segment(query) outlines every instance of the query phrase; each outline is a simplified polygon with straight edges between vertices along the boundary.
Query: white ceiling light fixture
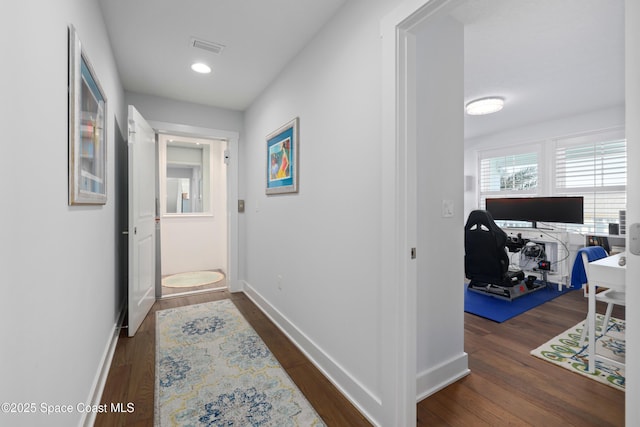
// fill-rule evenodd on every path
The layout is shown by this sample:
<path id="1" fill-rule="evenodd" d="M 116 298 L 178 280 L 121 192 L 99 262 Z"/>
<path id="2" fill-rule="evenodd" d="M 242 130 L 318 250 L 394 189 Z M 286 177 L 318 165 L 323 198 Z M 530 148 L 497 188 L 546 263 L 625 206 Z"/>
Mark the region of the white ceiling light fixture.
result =
<path id="1" fill-rule="evenodd" d="M 192 70 L 199 73 L 206 74 L 211 73 L 211 67 L 203 63 L 198 62 L 192 64 L 191 67 Z"/>
<path id="2" fill-rule="evenodd" d="M 484 115 L 494 113 L 500 111 L 504 106 L 504 98 L 498 97 L 487 97 L 471 101 L 467 104 L 465 108 L 467 114 L 472 115 Z"/>

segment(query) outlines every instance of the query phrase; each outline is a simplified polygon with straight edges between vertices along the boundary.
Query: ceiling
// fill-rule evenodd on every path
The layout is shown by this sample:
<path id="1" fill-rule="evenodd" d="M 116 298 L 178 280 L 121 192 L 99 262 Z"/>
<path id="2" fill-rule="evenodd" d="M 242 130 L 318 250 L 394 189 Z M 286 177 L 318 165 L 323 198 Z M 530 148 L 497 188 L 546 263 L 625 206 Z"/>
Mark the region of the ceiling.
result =
<path id="1" fill-rule="evenodd" d="M 255 99 L 336 12 L 346 0 L 147 0 L 99 0 L 113 49 L 119 73 L 125 90 L 240 111 L 247 109 Z M 220 54 L 192 47 L 191 42 L 192 37 L 225 46 Z M 212 73 L 204 75 L 194 73 L 189 67 L 198 60 L 212 66 Z"/>
<path id="2" fill-rule="evenodd" d="M 465 25 L 465 103 L 473 99 L 494 95 L 505 97 L 505 108 L 496 114 L 485 116 L 465 116 L 465 137 L 469 138 L 521 126 L 612 107 L 624 105 L 624 0 L 474 0 L 466 2 L 450 14 Z"/>
<path id="3" fill-rule="evenodd" d="M 135 0 L 99 0 L 104 16 L 119 71 L 125 90 L 240 111 L 245 110 L 347 0 Z M 461 3 L 450 15 L 465 25 L 465 101 L 491 95 L 504 96 L 506 106 L 501 112 L 488 116 L 465 116 L 465 136 L 469 138 L 510 128 L 624 104 L 624 0 L 473 0 Z M 222 45 L 222 53 L 216 54 L 190 46 L 192 36 Z M 199 75 L 190 70 L 190 64 L 197 60 L 208 63 L 214 69 L 210 75 Z"/>

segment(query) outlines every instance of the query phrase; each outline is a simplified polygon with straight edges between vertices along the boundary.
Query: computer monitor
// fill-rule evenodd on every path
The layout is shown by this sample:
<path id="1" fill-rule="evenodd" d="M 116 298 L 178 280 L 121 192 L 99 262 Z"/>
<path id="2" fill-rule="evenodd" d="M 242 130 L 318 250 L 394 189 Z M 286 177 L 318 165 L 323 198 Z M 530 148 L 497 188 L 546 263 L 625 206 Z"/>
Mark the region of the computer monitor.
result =
<path id="1" fill-rule="evenodd" d="M 582 196 L 574 197 L 556 197 L 486 198 L 486 210 L 489 211 L 495 220 L 512 220 L 532 222 L 535 228 L 537 222 L 569 223 L 584 224 L 584 201 Z"/>

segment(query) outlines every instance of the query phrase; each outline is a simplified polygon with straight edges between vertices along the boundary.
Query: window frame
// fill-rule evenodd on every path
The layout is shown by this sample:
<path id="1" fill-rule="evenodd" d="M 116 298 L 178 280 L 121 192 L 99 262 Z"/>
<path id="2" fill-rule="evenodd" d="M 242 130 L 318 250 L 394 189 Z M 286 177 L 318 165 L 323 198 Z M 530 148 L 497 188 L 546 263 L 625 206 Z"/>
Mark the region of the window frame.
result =
<path id="1" fill-rule="evenodd" d="M 484 199 L 495 196 L 504 197 L 517 197 L 538 196 L 542 194 L 541 190 L 544 186 L 544 178 L 546 169 L 541 159 L 543 155 L 542 144 L 540 141 L 532 144 L 523 144 L 500 148 L 495 148 L 479 151 L 477 160 L 478 180 L 478 196 L 479 206 L 484 206 Z M 525 154 L 535 153 L 537 160 L 537 184 L 535 188 L 526 190 L 486 191 L 482 191 L 482 164 L 483 160 L 495 158 L 502 158 L 510 156 L 527 155 Z"/>
<path id="2" fill-rule="evenodd" d="M 566 227 L 573 229 L 578 228 L 582 231 L 597 234 L 608 234 L 608 227 L 598 222 L 598 218 L 613 219 L 613 215 L 609 216 L 603 213 L 607 211 L 606 207 L 598 209 L 598 199 L 610 195 L 620 197 L 620 193 L 624 193 L 624 206 L 619 206 L 616 210 L 626 210 L 627 202 L 626 196 L 627 190 L 628 148 L 624 127 L 617 127 L 608 129 L 595 131 L 553 139 L 551 153 L 553 158 L 552 167 L 552 195 L 561 196 L 581 195 L 585 197 L 585 202 L 589 196 L 594 199 L 592 211 L 588 211 L 587 203 L 585 203 L 584 214 L 586 218 L 592 217 L 592 221 L 578 227 L 574 225 Z M 558 187 L 558 150 L 563 147 L 568 148 L 586 147 L 593 145 L 611 143 L 618 143 L 621 141 L 625 142 L 624 166 L 625 168 L 625 185 L 600 185 L 572 187 Z"/>

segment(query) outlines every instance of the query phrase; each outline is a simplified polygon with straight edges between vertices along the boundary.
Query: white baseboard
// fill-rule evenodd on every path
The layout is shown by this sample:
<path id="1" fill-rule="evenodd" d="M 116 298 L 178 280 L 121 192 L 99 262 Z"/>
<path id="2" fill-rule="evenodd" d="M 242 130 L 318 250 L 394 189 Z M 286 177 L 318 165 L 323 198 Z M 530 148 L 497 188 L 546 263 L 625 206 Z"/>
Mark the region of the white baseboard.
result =
<path id="1" fill-rule="evenodd" d="M 464 352 L 458 356 L 452 359 L 430 369 L 419 373 L 417 380 L 417 403 L 424 399 L 451 384 L 457 381 L 470 373 L 468 366 L 468 354 Z"/>
<path id="2" fill-rule="evenodd" d="M 92 406 L 100 404 L 102 396 L 113 358 L 126 311 L 126 306 L 120 310 L 119 318 L 113 328 L 113 334 L 107 342 L 101 361 L 92 385 L 89 399 L 87 404 Z M 96 412 L 91 411 L 84 412 L 79 423 L 80 426 L 89 427 L 94 425 L 96 416 Z"/>
<path id="3" fill-rule="evenodd" d="M 382 404 L 379 396 L 375 395 L 360 383 L 347 371 L 328 355 L 315 343 L 274 307 L 256 290 L 245 281 L 242 288 L 236 291 L 243 291 L 256 305 L 305 355 L 340 392 L 374 425 L 379 425 L 378 420 L 382 418 Z"/>

